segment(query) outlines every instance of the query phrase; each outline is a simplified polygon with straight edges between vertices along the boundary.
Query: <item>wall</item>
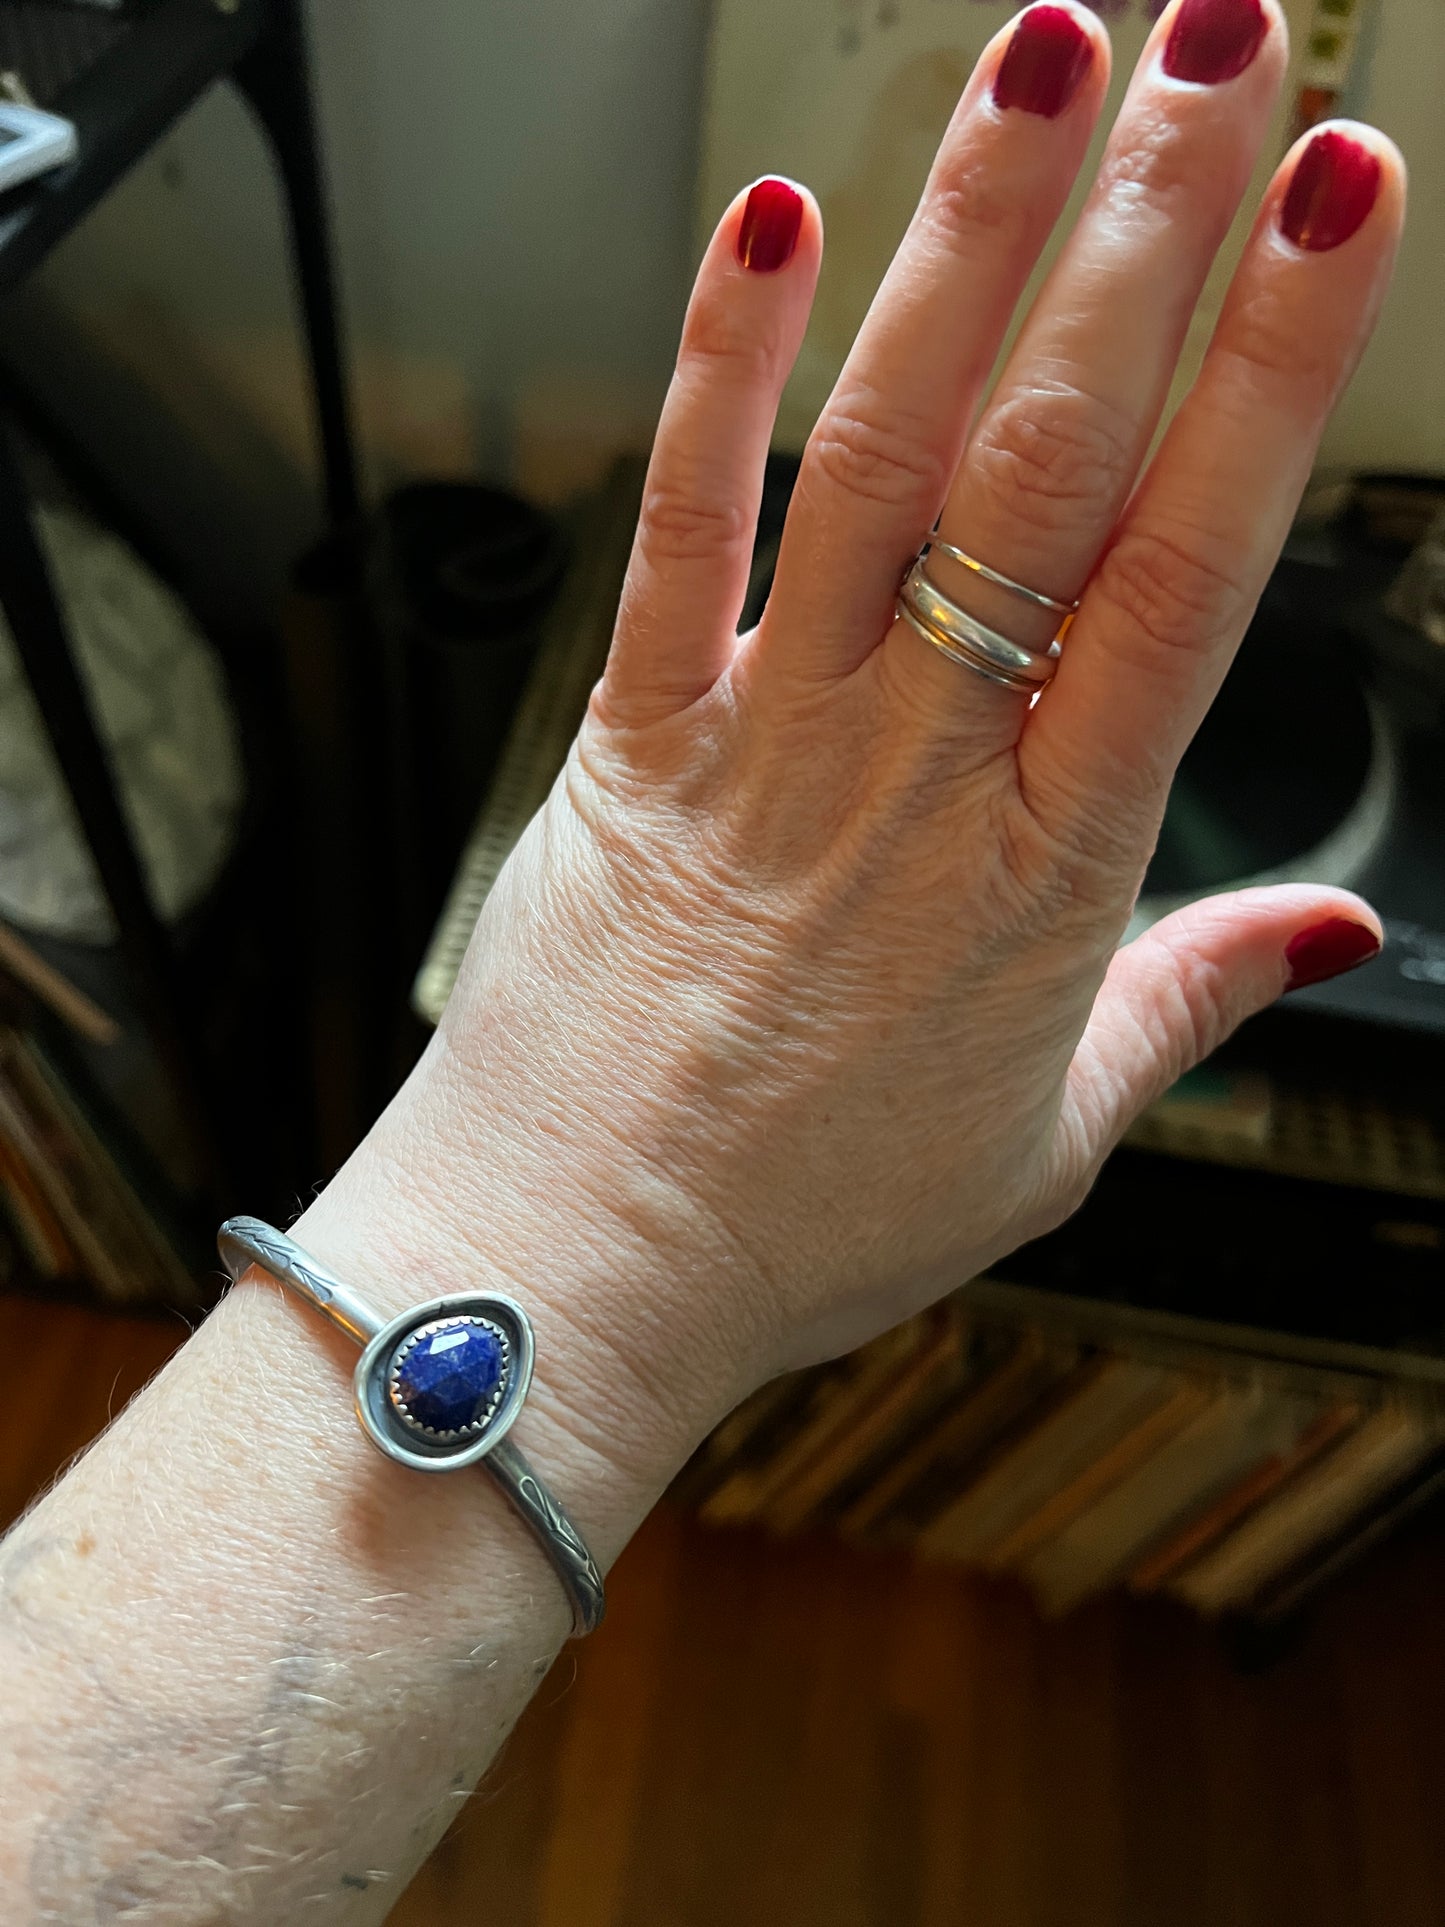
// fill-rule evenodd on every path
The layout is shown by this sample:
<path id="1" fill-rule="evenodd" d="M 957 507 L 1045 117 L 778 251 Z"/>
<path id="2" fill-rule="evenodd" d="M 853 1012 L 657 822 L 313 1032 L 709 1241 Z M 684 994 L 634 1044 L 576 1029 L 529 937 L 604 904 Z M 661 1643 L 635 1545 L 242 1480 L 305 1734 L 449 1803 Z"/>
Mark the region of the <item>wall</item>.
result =
<path id="1" fill-rule="evenodd" d="M 645 439 L 666 375 L 697 244 L 695 180 L 709 9 L 681 0 L 313 0 L 312 25 L 348 310 L 373 477 L 473 468 L 514 476 L 541 494 L 559 494 L 613 442 Z M 284 555 L 310 502 L 298 483 L 310 455 L 273 185 L 258 138 L 239 103 L 220 91 L 201 105 L 50 264 L 2 334 L 11 351 L 51 374 L 89 430 L 144 455 L 153 488 L 174 487 L 159 425 L 179 430 L 171 446 L 252 478 L 251 510 L 268 523 L 276 557 Z M 1398 280 L 1375 345 L 1329 436 L 1330 460 L 1445 468 L 1445 0 L 1383 0 L 1356 105 L 1399 139 L 1413 168 L 1414 216 Z M 826 9 L 831 0 L 721 0 L 719 19 L 754 10 L 774 46 L 783 15 Z M 749 172 L 745 127 L 732 174 Z M 785 164 L 769 150 L 756 166 Z"/>
<path id="2" fill-rule="evenodd" d="M 1343 464 L 1445 472 L 1445 108 L 1445 0 L 1382 0 L 1365 53 L 1365 68 L 1354 111 L 1382 128 L 1399 144 L 1410 170 L 1410 213 L 1394 285 L 1367 355 L 1327 434 L 1324 458 Z"/>
<path id="3" fill-rule="evenodd" d="M 709 225 L 741 180 L 770 167 L 805 178 L 819 195 L 829 241 L 813 321 L 783 408 L 783 439 L 794 444 L 807 433 L 913 207 L 935 147 L 973 58 L 1010 15 L 1007 0 L 718 0 L 705 106 L 699 193 L 701 226 Z M 1413 176 L 1412 214 L 1394 291 L 1359 376 L 1328 432 L 1323 458 L 1329 464 L 1445 469 L 1445 119 L 1445 0 L 1372 0 L 1343 110 L 1377 121 L 1402 145 Z M 1113 82 L 1095 157 L 1156 11 L 1141 0 L 1099 0 L 1115 47 Z M 1253 219 L 1247 204 L 1209 280 L 1183 360 L 1176 399 L 1204 351 L 1232 266 Z M 1289 85 L 1266 141 L 1254 193 L 1260 192 L 1283 151 L 1294 86 Z M 1317 0 L 1282 0 L 1293 31 L 1296 78 Z M 1077 210 L 1093 168 L 1085 167 L 1072 205 Z"/>
<path id="4" fill-rule="evenodd" d="M 378 477 L 430 469 L 509 470 L 525 430 L 530 456 L 561 460 L 561 433 L 582 415 L 603 436 L 646 434 L 669 362 L 691 269 L 694 155 L 707 9 L 664 0 L 312 0 L 311 24 L 343 276 L 370 454 Z M 305 464 L 309 454 L 276 200 L 263 146 L 242 104 L 220 89 L 199 106 L 47 265 L 5 337 L 30 366 L 62 358 L 54 343 L 62 333 L 96 347 L 181 424 L 187 436 L 261 478 L 269 455 Z M 81 355 L 63 359 L 67 393 Z"/>

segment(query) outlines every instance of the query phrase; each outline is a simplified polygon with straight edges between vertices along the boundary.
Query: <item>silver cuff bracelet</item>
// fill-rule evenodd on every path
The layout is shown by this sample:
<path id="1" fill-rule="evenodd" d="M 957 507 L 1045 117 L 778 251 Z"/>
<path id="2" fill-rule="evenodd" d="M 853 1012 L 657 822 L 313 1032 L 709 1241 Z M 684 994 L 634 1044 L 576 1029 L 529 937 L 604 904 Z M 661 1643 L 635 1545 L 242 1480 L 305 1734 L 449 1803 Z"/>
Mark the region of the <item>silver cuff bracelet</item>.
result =
<path id="1" fill-rule="evenodd" d="M 481 1463 L 524 1521 L 556 1570 L 572 1608 L 574 1638 L 593 1630 L 602 1619 L 606 1600 L 601 1574 L 573 1521 L 507 1436 L 526 1399 L 534 1366 L 534 1336 L 527 1314 L 512 1299 L 496 1294 L 458 1294 L 428 1300 L 387 1323 L 351 1289 L 281 1232 L 255 1218 L 237 1217 L 222 1225 L 217 1240 L 221 1259 L 233 1281 L 254 1264 L 364 1347 L 353 1378 L 356 1414 L 369 1439 L 388 1457 L 417 1471 L 443 1472 Z"/>

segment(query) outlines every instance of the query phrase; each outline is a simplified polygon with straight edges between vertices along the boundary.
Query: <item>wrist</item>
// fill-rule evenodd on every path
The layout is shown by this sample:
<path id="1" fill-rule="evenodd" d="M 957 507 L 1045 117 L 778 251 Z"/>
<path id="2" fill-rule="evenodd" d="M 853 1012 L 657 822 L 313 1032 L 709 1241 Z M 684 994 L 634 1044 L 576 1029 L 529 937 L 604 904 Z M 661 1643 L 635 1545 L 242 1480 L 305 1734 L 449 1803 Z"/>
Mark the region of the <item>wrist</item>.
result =
<path id="1" fill-rule="evenodd" d="M 416 1115 L 426 1096 L 411 1086 L 293 1228 L 290 1235 L 387 1318 L 443 1293 L 496 1290 L 518 1300 L 534 1325 L 537 1350 L 532 1390 L 516 1425 L 515 1441 L 573 1514 L 602 1566 L 608 1565 L 708 1429 L 748 1389 L 737 1360 L 689 1314 L 689 1304 L 706 1301 L 698 1255 L 678 1249 L 670 1259 L 619 1224 L 610 1209 L 590 1202 L 580 1182 L 533 1188 L 513 1146 L 469 1139 L 466 1160 L 448 1155 L 449 1138 Z M 289 1305 L 264 1315 L 319 1325 L 303 1355 L 329 1354 L 328 1369 L 350 1371 L 355 1359 L 300 1307 Z M 425 1144 L 426 1168 L 420 1176 L 409 1149 Z M 369 1449 L 349 1425 L 345 1448 Z"/>

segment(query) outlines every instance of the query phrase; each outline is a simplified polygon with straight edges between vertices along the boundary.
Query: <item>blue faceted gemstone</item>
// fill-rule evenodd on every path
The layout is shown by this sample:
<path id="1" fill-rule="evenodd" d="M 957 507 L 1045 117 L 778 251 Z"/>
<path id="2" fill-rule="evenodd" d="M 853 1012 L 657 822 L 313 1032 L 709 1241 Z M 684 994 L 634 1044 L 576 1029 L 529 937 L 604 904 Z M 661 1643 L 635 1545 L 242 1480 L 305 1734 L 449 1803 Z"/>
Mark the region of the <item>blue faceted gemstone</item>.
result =
<path id="1" fill-rule="evenodd" d="M 422 1335 L 405 1354 L 392 1376 L 393 1396 L 413 1424 L 439 1434 L 464 1432 L 490 1411 L 505 1373 L 507 1360 L 502 1336 L 490 1325 L 456 1319 Z"/>

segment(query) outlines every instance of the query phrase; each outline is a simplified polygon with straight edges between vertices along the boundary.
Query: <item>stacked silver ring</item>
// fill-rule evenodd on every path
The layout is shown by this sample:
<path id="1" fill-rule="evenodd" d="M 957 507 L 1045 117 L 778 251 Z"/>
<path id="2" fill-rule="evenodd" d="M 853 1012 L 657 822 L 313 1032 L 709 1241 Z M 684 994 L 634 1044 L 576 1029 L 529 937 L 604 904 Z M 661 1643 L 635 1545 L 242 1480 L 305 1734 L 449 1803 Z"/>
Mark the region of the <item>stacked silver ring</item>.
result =
<path id="1" fill-rule="evenodd" d="M 1079 603 L 1061 601 L 1013 580 L 936 536 L 926 543 L 903 580 L 897 602 L 897 613 L 942 654 L 998 685 L 1032 693 L 1042 688 L 1055 673 L 1061 650 L 1058 636 L 1042 648 L 1024 645 L 971 615 L 940 590 L 926 570 L 927 555 L 935 548 L 972 572 L 1033 605 L 1067 618 L 1075 613 Z"/>

